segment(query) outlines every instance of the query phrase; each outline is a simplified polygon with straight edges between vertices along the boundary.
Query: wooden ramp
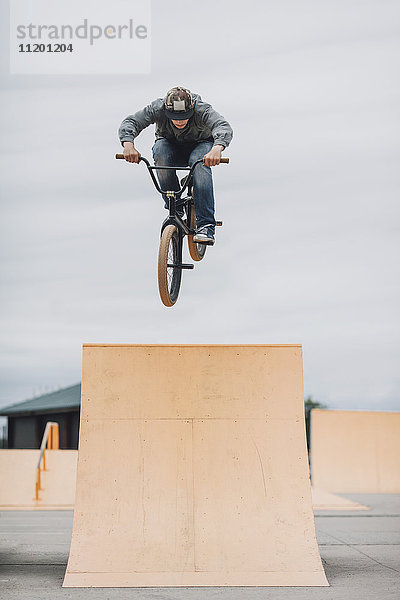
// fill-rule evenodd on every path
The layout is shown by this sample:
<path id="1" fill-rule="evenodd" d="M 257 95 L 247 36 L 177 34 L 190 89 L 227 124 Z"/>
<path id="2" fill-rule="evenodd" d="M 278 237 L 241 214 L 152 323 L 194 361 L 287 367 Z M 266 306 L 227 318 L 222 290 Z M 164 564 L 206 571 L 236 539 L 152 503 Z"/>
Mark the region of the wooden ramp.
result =
<path id="1" fill-rule="evenodd" d="M 400 412 L 390 412 L 352 411 L 314 409 L 311 414 L 311 460 L 313 485 L 318 489 L 336 493 L 400 493 Z"/>
<path id="2" fill-rule="evenodd" d="M 328 586 L 321 562 L 315 535 L 305 438 L 301 346 L 181 346 L 85 345 L 83 351 L 82 405 L 75 513 L 71 546 L 64 587 L 257 586 Z"/>
<path id="3" fill-rule="evenodd" d="M 0 450 L 0 510 L 70 510 L 74 508 L 77 455 L 77 450 L 46 450 L 46 470 L 42 472 L 41 487 L 38 499 L 35 498 L 35 491 L 37 464 L 40 452 L 36 450 Z"/>

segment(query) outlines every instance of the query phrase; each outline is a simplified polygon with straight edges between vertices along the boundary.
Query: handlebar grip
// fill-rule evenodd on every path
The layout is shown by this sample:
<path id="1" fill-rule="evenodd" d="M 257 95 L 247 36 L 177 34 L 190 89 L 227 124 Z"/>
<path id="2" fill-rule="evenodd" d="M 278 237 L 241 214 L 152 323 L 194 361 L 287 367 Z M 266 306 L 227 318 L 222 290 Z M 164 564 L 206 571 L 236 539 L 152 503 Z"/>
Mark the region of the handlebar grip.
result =
<path id="1" fill-rule="evenodd" d="M 118 152 L 115 156 L 115 159 L 124 159 L 124 155 L 119 153 Z"/>

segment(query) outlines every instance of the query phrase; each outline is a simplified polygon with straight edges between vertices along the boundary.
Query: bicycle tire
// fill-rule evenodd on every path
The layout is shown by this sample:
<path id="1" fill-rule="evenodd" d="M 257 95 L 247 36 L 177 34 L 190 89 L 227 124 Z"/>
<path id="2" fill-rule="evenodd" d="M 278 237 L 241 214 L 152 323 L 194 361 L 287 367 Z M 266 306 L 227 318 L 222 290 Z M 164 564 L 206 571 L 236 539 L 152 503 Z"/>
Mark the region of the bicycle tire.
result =
<path id="1" fill-rule="evenodd" d="M 189 253 L 191 257 L 194 261 L 201 261 L 204 257 L 206 250 L 207 246 L 204 244 L 199 244 L 193 241 L 193 235 L 188 235 L 188 247 Z M 189 227 L 192 229 L 196 229 L 196 218 L 194 206 L 192 205 L 190 213 L 191 213 L 190 222 Z"/>
<path id="2" fill-rule="evenodd" d="M 180 289 L 182 274 L 182 270 L 169 265 L 178 264 L 180 260 L 179 243 L 179 234 L 175 225 L 167 225 L 163 231 L 161 236 L 159 249 L 158 262 L 158 280 L 159 292 L 162 303 L 169 308 L 174 305 L 178 298 Z"/>

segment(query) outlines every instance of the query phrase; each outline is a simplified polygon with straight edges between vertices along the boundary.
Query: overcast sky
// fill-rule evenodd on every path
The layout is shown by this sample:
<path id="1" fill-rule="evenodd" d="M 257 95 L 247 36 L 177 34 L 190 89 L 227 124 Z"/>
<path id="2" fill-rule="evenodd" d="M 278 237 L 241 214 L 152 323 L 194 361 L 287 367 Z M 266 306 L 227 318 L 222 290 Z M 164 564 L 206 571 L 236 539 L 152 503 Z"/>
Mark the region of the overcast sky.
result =
<path id="1" fill-rule="evenodd" d="M 400 52 L 397 28 L 400 6 L 396 0 L 290 0 L 261 1 L 205 0 L 195 6 L 179 0 L 172 3 L 152 0 L 152 70 L 149 75 L 25 76 L 8 74 L 8 22 L 6 2 L 1 5 L 1 244 L 1 374 L 0 407 L 80 380 L 82 342 L 157 343 L 303 343 L 305 393 L 333 408 L 400 410 L 399 341 L 399 72 Z M 181 295 L 175 308 L 166 308 L 159 301 L 156 276 L 157 252 L 160 224 L 165 214 L 144 165 L 130 165 L 112 158 L 120 148 L 117 132 L 121 120 L 179 83 L 198 93 L 228 119 L 234 130 L 234 140 L 225 153 L 232 163 L 214 168 L 218 218 L 224 221 L 215 245 L 193 271 L 184 272 Z M 150 126 L 136 142 L 141 153 L 150 157 L 154 131 Z"/>

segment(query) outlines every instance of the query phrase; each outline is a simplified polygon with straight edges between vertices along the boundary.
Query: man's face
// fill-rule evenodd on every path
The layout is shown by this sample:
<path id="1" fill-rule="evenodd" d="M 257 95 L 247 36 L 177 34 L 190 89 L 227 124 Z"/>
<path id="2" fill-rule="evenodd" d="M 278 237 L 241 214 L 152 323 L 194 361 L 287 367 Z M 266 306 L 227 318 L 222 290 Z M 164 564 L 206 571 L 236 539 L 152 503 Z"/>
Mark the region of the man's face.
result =
<path id="1" fill-rule="evenodd" d="M 177 128 L 179 129 L 183 129 L 187 124 L 189 120 L 190 119 L 186 119 L 184 120 L 172 120 L 172 124 Z"/>

